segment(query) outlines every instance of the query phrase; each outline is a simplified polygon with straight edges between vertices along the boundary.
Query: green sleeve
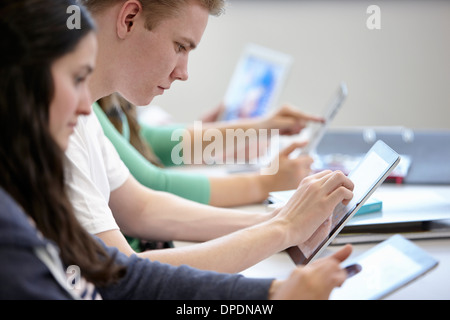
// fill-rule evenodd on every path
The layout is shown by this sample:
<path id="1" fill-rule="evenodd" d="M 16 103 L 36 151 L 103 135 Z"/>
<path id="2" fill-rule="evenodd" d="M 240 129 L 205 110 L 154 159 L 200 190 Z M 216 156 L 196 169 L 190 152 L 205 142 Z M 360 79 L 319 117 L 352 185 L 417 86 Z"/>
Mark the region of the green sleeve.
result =
<path id="1" fill-rule="evenodd" d="M 120 157 L 135 178 L 142 184 L 154 190 L 165 191 L 199 203 L 208 204 L 210 200 L 210 183 L 207 176 L 196 173 L 181 172 L 168 169 L 163 169 L 156 166 L 151 163 L 144 157 L 120 134 L 109 120 L 99 105 L 95 102 L 93 109 L 102 127 L 105 134 L 112 143 L 117 151 Z"/>
<path id="2" fill-rule="evenodd" d="M 140 129 L 140 134 L 151 147 L 154 152 L 164 165 L 165 166 L 174 166 L 174 164 L 171 157 L 172 151 L 180 142 L 182 140 L 172 139 L 172 135 L 175 130 L 183 130 L 184 126 L 180 125 L 162 126 L 155 127 L 140 123 L 141 131 Z"/>

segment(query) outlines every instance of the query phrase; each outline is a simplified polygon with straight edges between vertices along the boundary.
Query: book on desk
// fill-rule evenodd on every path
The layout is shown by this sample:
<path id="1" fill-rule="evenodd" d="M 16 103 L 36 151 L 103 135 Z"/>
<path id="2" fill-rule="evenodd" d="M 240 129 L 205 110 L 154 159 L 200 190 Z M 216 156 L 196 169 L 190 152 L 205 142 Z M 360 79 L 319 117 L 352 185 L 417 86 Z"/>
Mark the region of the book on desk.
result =
<path id="1" fill-rule="evenodd" d="M 380 188 L 374 194 L 348 223 L 330 245 L 338 245 L 346 243 L 361 243 L 378 242 L 387 239 L 394 234 L 400 233 L 409 240 L 418 239 L 450 238 L 450 196 L 450 187 L 413 186 L 386 184 Z M 268 199 L 270 207 L 278 207 L 284 205 L 296 190 L 271 192 Z M 440 195 L 439 190 L 445 193 Z"/>

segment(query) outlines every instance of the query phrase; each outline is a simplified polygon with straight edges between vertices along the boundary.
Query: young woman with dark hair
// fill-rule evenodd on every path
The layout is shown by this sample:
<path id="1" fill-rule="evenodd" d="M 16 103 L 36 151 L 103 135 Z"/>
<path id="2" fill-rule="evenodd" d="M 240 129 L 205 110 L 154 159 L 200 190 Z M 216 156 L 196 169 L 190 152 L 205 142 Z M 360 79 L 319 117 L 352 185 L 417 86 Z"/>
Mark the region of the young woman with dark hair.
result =
<path id="1" fill-rule="evenodd" d="M 82 28 L 69 31 L 66 26 L 68 1 L 56 1 L 50 5 L 44 1 L 20 1 L 9 0 L 1 2 L 0 39 L 2 51 L 0 86 L 1 90 L 0 99 L 0 185 L 23 209 L 34 222 L 42 234 L 61 248 L 61 259 L 66 265 L 76 264 L 83 269 L 83 274 L 88 280 L 98 284 L 106 283 L 121 276 L 123 268 L 115 265 L 102 246 L 80 226 L 72 212 L 71 204 L 65 192 L 63 154 L 69 135 L 67 128 L 65 135 L 53 135 L 53 131 L 58 131 L 57 127 L 50 125 L 55 110 L 49 107 L 58 96 L 58 90 L 61 85 L 57 80 L 53 72 L 59 61 L 65 62 L 63 57 L 73 54 L 81 43 L 96 49 L 93 21 L 83 10 L 80 16 Z M 92 53 L 88 54 L 87 65 L 73 67 L 73 80 L 81 90 L 86 91 L 79 113 L 88 113 L 90 109 L 86 80 L 93 67 Z"/>

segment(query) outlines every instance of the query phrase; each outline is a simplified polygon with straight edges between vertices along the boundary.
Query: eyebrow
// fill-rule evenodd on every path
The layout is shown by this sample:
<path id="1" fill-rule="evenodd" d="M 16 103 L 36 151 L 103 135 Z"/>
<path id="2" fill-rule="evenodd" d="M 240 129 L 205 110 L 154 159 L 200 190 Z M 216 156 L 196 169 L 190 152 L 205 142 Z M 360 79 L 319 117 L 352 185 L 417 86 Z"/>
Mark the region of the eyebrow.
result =
<path id="1" fill-rule="evenodd" d="M 88 73 L 92 73 L 94 69 L 95 68 L 91 65 L 85 65 L 84 68 Z"/>
<path id="2" fill-rule="evenodd" d="M 86 74 L 87 75 L 91 74 L 93 72 L 94 68 L 92 65 L 86 64 L 88 65 L 85 65 L 81 66 L 80 71 L 84 71 Z"/>

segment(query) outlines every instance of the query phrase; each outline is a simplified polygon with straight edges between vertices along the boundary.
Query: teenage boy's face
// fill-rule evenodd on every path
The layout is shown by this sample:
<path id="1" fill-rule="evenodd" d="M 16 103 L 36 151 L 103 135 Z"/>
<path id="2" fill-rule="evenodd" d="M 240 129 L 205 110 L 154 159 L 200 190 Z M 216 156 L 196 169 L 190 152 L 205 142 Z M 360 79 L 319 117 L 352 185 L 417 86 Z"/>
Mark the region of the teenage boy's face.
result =
<path id="1" fill-rule="evenodd" d="M 126 59 L 123 63 L 124 68 L 118 90 L 129 101 L 137 105 L 148 105 L 154 97 L 162 94 L 169 89 L 172 83 L 177 80 L 188 80 L 188 57 L 190 52 L 199 44 L 207 24 L 209 16 L 209 11 L 194 1 L 184 7 L 176 17 L 164 20 L 150 31 L 145 29 L 143 17 L 136 22 L 134 32 L 129 39 L 127 48 L 129 48 Z"/>

